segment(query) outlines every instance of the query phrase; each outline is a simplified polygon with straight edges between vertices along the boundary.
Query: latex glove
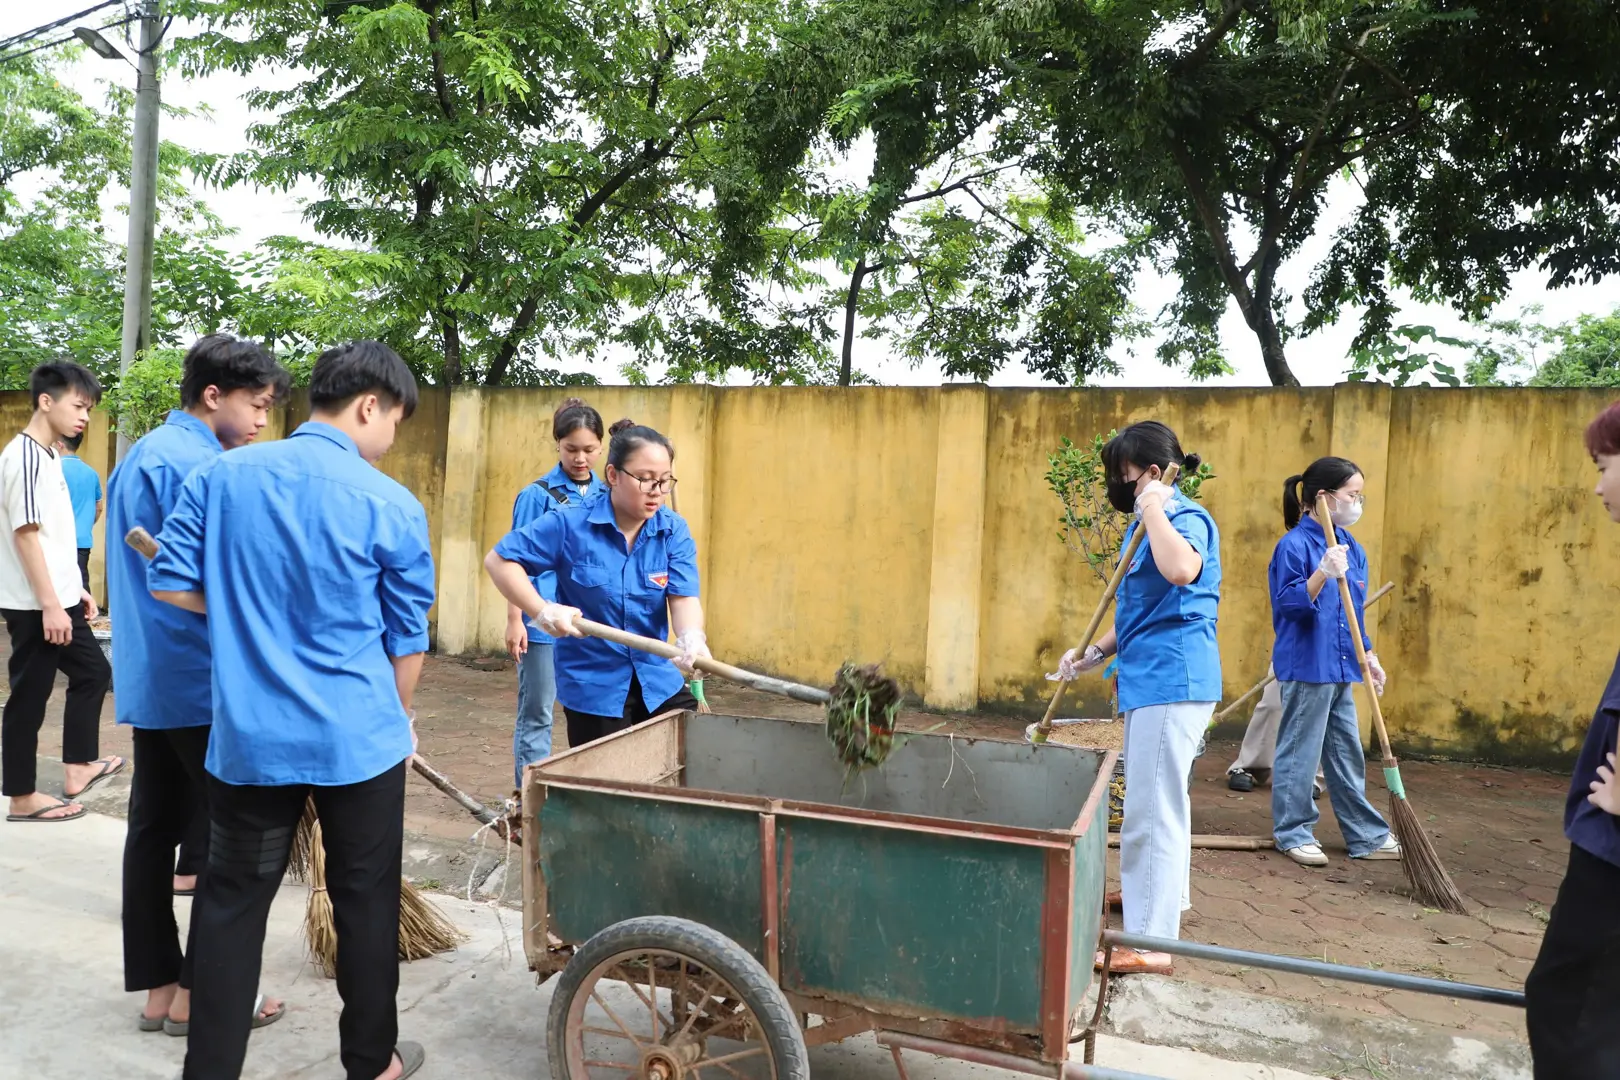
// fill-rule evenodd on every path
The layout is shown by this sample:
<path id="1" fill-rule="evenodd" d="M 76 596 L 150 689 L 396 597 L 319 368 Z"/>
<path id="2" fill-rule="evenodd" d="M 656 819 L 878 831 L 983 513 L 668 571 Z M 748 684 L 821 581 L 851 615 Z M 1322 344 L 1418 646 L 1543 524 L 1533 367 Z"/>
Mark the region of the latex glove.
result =
<path id="1" fill-rule="evenodd" d="M 1587 798 L 1590 803 L 1612 815 L 1620 815 L 1620 781 L 1616 781 L 1616 755 L 1609 752 L 1606 756 L 1607 765 L 1598 765 L 1597 772 L 1599 779 L 1589 783 L 1590 793 Z"/>
<path id="2" fill-rule="evenodd" d="M 1147 484 L 1137 495 L 1135 509 L 1138 516 L 1151 507 L 1157 507 L 1162 510 L 1174 496 L 1174 489 L 1160 480 L 1150 480 Z"/>
<path id="3" fill-rule="evenodd" d="M 1379 696 L 1383 695 L 1387 681 L 1387 676 L 1376 655 L 1368 652 L 1367 656 L 1368 666 L 1371 672 L 1373 688 Z"/>
<path id="4" fill-rule="evenodd" d="M 528 634 L 521 613 L 517 613 L 508 619 L 505 636 L 505 644 L 508 652 L 514 660 L 521 660 L 528 648 Z"/>
<path id="5" fill-rule="evenodd" d="M 1081 675 L 1102 665 L 1106 658 L 1099 646 L 1094 644 L 1087 647 L 1083 654 L 1077 649 L 1068 650 L 1060 660 L 1057 673 L 1046 674 L 1047 681 L 1073 681 Z"/>
<path id="6" fill-rule="evenodd" d="M 677 635 L 676 644 L 682 651 L 682 655 L 674 660 L 676 667 L 689 677 L 696 673 L 695 660 L 713 658 L 706 644 L 706 633 L 700 628 L 688 628 Z"/>
<path id="7" fill-rule="evenodd" d="M 555 603 L 543 603 L 535 621 L 542 632 L 554 637 L 584 637 L 583 633 L 574 626 L 573 620 L 583 615 L 579 609 Z"/>
<path id="8" fill-rule="evenodd" d="M 407 710 L 412 747 L 412 757 L 416 756 L 418 748 L 418 737 L 415 725 L 417 716 L 415 710 Z"/>
<path id="9" fill-rule="evenodd" d="M 1318 569 L 1327 578 L 1336 580 L 1344 578 L 1348 571 L 1348 549 L 1346 544 L 1328 547 L 1319 563 Z"/>

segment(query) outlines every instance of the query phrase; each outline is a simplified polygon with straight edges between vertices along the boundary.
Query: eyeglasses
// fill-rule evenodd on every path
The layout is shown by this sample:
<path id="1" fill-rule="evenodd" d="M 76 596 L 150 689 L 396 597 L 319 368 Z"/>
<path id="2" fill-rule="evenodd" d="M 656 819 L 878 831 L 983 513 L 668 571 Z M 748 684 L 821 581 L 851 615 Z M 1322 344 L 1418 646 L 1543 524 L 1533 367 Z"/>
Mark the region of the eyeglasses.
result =
<path id="1" fill-rule="evenodd" d="M 673 477 L 660 478 L 656 477 L 641 477 L 626 473 L 626 477 L 636 482 L 644 494 L 663 494 L 673 492 L 678 481 Z"/>
<path id="2" fill-rule="evenodd" d="M 1334 497 L 1339 500 L 1348 502 L 1351 505 L 1364 506 L 1365 502 L 1364 494 L 1344 495 L 1335 492 Z"/>

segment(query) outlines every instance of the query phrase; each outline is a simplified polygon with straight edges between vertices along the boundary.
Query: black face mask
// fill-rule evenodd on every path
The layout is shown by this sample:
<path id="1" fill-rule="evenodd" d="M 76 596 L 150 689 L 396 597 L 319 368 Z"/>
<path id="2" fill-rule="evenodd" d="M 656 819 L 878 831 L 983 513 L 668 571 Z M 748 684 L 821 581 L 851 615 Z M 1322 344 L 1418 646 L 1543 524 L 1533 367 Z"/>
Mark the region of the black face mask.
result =
<path id="1" fill-rule="evenodd" d="M 1107 479 L 1106 484 L 1106 492 L 1109 503 L 1117 511 L 1123 514 L 1134 513 L 1136 496 L 1137 481 Z"/>

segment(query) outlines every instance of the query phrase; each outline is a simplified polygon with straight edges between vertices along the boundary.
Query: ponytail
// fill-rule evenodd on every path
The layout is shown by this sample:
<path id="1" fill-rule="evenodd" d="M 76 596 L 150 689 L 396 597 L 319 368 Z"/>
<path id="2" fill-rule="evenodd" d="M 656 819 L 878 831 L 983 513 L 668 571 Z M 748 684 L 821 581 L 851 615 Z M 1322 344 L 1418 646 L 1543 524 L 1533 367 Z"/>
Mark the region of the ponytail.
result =
<path id="1" fill-rule="evenodd" d="M 1353 462 L 1343 458 L 1330 456 L 1317 459 L 1302 474 L 1291 477 L 1284 482 L 1283 511 L 1285 525 L 1291 529 L 1297 525 L 1309 507 L 1314 507 L 1318 493 L 1336 491 L 1355 476 L 1362 475 L 1362 470 Z"/>

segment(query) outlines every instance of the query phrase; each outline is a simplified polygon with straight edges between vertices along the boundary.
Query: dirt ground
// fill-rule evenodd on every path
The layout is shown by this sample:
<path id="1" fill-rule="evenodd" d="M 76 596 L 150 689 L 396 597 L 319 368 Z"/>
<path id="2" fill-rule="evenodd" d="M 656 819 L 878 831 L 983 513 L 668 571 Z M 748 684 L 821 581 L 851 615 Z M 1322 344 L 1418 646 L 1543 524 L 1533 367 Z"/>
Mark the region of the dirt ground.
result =
<path id="1" fill-rule="evenodd" d="M 1194 851 L 1193 909 L 1184 916 L 1183 935 L 1199 941 L 1506 987 L 1521 987 L 1537 949 L 1567 859 L 1560 821 L 1567 777 L 1543 772 L 1443 763 L 1405 762 L 1401 771 L 1411 797 L 1470 911 L 1457 917 L 1426 909 L 1410 898 L 1398 863 L 1351 863 L 1325 799 L 1317 835 L 1333 862 L 1322 870 L 1303 869 L 1275 851 Z M 510 794 L 512 724 L 516 706 L 515 671 L 508 660 L 466 661 L 429 656 L 416 700 L 422 754 L 480 800 L 493 804 Z M 1226 965 L 1180 961 L 1178 976 L 1382 1016 L 1394 1016 L 1496 1036 L 1523 1037 L 1520 1011 Z M 1216 742 L 1199 762 L 1194 783 L 1194 832 L 1230 835 L 1270 835 L 1269 788 L 1242 795 L 1226 789 L 1223 774 L 1237 747 Z M 407 828 L 449 838 L 466 838 L 475 827 L 464 812 L 413 774 L 407 797 Z M 706 689 L 715 712 L 819 720 L 819 709 L 711 680 Z M 1024 722 L 1005 718 L 913 711 L 902 716 L 902 730 L 938 725 L 965 736 L 1018 739 Z M 1067 736 L 1088 745 L 1118 748 L 1122 734 L 1118 724 L 1087 724 Z M 42 739 L 42 753 L 59 754 L 63 684 L 60 680 Z M 128 730 L 115 728 L 110 698 L 104 711 L 102 752 L 129 754 Z M 1387 801 L 1376 769 L 1368 770 L 1375 806 Z M 559 750 L 567 744 L 560 709 L 555 730 Z M 41 783 L 50 790 L 60 778 L 46 774 Z"/>

